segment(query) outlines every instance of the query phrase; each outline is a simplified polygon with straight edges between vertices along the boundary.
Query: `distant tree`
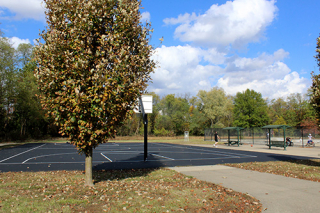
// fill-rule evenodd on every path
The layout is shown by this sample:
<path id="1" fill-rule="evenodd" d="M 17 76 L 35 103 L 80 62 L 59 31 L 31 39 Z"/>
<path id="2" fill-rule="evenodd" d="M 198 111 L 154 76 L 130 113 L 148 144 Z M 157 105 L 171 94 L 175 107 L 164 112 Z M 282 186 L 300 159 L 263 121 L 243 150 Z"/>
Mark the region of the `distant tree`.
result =
<path id="1" fill-rule="evenodd" d="M 265 125 L 269 123 L 269 118 L 267 112 L 267 103 L 262 97 L 261 93 L 256 92 L 253 90 L 248 89 L 242 93 L 238 92 L 235 97 L 234 100 L 234 125 L 246 128 L 255 127 L 260 127 Z"/>
<path id="2" fill-rule="evenodd" d="M 317 120 L 319 126 L 320 124 L 320 74 L 316 74 L 313 72 L 311 73 L 312 77 L 311 96 L 311 103 L 316 112 Z M 317 62 L 318 68 L 320 68 L 320 37 L 318 37 L 317 40 L 316 51 L 316 55 L 314 56 Z"/>
<path id="3" fill-rule="evenodd" d="M 271 124 L 274 125 L 286 125 L 287 124 L 283 117 L 281 115 L 280 118 L 277 114 L 276 116 L 276 120 Z"/>
<path id="4" fill-rule="evenodd" d="M 12 45 L 7 38 L 0 36 L 0 137 L 7 139 L 8 135 L 13 128 L 14 121 L 12 117 L 13 115 L 16 92 L 17 76 L 17 63 L 15 55 L 15 50 Z"/>
<path id="5" fill-rule="evenodd" d="M 310 96 L 307 97 L 310 99 L 306 100 L 307 104 L 306 102 L 305 112 L 304 115 L 303 120 L 306 120 L 307 119 L 316 121 L 317 119 L 316 113 L 317 114 L 311 103 Z"/>
<path id="6" fill-rule="evenodd" d="M 204 133 L 204 129 L 210 127 L 210 123 L 208 117 L 207 119 L 203 112 L 200 111 L 198 105 L 197 107 L 197 102 L 198 102 L 196 97 L 192 97 L 190 101 L 189 116 L 190 114 L 190 125 L 189 127 L 190 135 L 203 135 Z"/>
<path id="7" fill-rule="evenodd" d="M 271 123 L 275 122 L 279 117 L 284 117 L 285 114 L 288 108 L 287 102 L 282 98 L 277 98 L 279 99 L 272 99 L 270 103 L 269 104 L 269 108 L 268 112 L 270 119 Z"/>
<path id="8" fill-rule="evenodd" d="M 169 94 L 162 98 L 156 107 L 159 112 L 162 115 L 157 117 L 156 126 L 157 130 L 162 129 L 175 131 L 173 132 L 178 135 L 183 134 L 183 132 L 189 128 L 189 119 L 188 121 L 189 115 L 188 113 L 189 109 L 189 104 L 187 99 L 182 97 L 177 97 L 173 94 Z"/>
<path id="9" fill-rule="evenodd" d="M 226 96 L 225 91 L 221 88 L 214 87 L 209 91 L 200 90 L 197 95 L 199 99 L 200 102 L 199 106 L 199 110 L 203 112 L 205 116 L 209 119 L 211 124 L 211 128 L 216 127 L 221 127 L 225 126 L 222 123 L 222 119 L 228 116 L 228 108 L 230 109 L 232 104 L 231 100 Z"/>
<path id="10" fill-rule="evenodd" d="M 24 67 L 25 66 L 32 61 L 33 57 L 32 55 L 33 51 L 33 46 L 31 44 L 27 43 L 20 43 L 18 47 L 16 53 L 17 51 L 17 59 L 20 65 L 20 67 Z"/>
<path id="11" fill-rule="evenodd" d="M 306 130 L 311 131 L 315 134 L 319 134 L 320 133 L 319 128 L 319 127 L 316 120 L 311 118 L 307 118 L 305 119 L 301 122 L 300 127 L 301 127 Z"/>
<path id="12" fill-rule="evenodd" d="M 159 116 L 159 112 L 158 103 L 160 102 L 160 98 L 159 95 L 156 94 L 152 92 L 153 93 L 149 93 L 148 95 L 152 95 L 153 97 L 153 108 L 152 112 L 148 117 L 148 118 L 150 122 L 150 128 L 148 128 L 152 134 L 154 133 L 156 122 L 157 117 Z"/>
<path id="13" fill-rule="evenodd" d="M 309 103 L 308 102 L 303 95 L 299 93 L 294 93 L 296 94 L 292 94 L 287 97 L 287 106 L 288 104 L 287 116 L 284 116 L 285 120 L 287 120 L 288 125 L 294 126 L 298 126 L 302 121 L 303 120 L 305 115 L 307 112 Z"/>
<path id="14" fill-rule="evenodd" d="M 45 0 L 46 8 L 46 17 L 48 25 L 47 30 L 40 35 L 45 42 L 36 47 L 35 53 L 38 65 L 36 75 L 41 93 L 41 103 L 51 116 L 55 118 L 55 124 L 59 125 L 61 134 L 68 135 L 71 143 L 75 144 L 79 152 L 85 154 L 86 185 L 92 185 L 92 150 L 101 143 L 105 143 L 116 134 L 116 130 L 132 112 L 133 105 L 137 99 L 144 91 L 150 78 L 150 74 L 156 65 L 150 58 L 154 49 L 148 43 L 151 30 L 148 22 L 145 26 L 140 23 L 140 0 L 87 0 L 67 1 Z"/>
<path id="15" fill-rule="evenodd" d="M 20 130 L 20 138 L 25 139 L 29 137 L 36 138 L 43 136 L 46 132 L 45 126 L 47 126 L 47 122 L 38 97 L 39 93 L 37 82 L 34 73 L 36 66 L 35 62 L 32 55 L 33 47 L 31 44 L 20 44 L 16 50 L 17 54 L 17 59 L 21 67 L 17 75 L 16 95 L 14 108 L 15 108 L 14 114 L 17 122 L 17 126 Z"/>
<path id="16" fill-rule="evenodd" d="M 233 102 L 233 98 L 235 97 L 228 95 L 227 98 L 229 101 L 227 103 L 226 111 L 226 115 L 221 119 L 221 123 L 225 126 L 228 127 L 232 126 L 232 125 L 234 121 L 234 116 L 233 109 L 234 107 Z"/>

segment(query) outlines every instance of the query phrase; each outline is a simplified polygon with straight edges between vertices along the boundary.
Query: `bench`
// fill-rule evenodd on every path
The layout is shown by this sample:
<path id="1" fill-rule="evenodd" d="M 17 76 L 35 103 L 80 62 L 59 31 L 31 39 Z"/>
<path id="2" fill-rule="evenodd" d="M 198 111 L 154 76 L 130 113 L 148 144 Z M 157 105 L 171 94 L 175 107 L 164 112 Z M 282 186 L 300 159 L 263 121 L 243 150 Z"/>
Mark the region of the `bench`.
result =
<path id="1" fill-rule="evenodd" d="M 225 143 L 229 145 L 227 146 L 234 145 L 238 145 L 238 146 L 243 144 L 239 141 L 228 141 L 228 143 Z"/>
<path id="2" fill-rule="evenodd" d="M 283 147 L 285 151 L 287 146 L 285 142 L 284 144 L 284 141 L 270 141 L 270 144 L 265 144 L 270 147 L 268 148 L 271 149 L 271 146 L 279 147 Z"/>

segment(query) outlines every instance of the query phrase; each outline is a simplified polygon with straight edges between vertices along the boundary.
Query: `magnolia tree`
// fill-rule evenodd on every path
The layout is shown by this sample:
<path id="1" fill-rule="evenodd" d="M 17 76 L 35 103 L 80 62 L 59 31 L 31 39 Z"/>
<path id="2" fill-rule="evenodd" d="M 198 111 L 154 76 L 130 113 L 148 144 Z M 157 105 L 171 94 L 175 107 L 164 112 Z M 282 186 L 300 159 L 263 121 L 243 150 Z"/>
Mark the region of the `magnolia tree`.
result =
<path id="1" fill-rule="evenodd" d="M 76 146 L 79 152 L 85 154 L 85 163 L 86 185 L 93 185 L 92 176 L 92 155 L 93 149 L 110 138 L 114 137 L 116 130 L 129 115 L 130 117 L 135 102 L 145 89 L 155 66 L 154 62 L 150 58 L 154 49 L 149 44 L 151 29 L 148 23 L 141 25 L 140 20 L 141 16 L 139 10 L 141 2 L 137 0 L 44 0 L 46 7 L 46 18 L 48 26 L 41 34 L 43 41 L 39 39 L 39 44 L 36 48 L 35 52 L 37 63 L 35 74 L 38 80 L 42 105 L 55 120 L 55 124 L 59 125 L 61 135 L 69 135 L 69 140 Z"/>

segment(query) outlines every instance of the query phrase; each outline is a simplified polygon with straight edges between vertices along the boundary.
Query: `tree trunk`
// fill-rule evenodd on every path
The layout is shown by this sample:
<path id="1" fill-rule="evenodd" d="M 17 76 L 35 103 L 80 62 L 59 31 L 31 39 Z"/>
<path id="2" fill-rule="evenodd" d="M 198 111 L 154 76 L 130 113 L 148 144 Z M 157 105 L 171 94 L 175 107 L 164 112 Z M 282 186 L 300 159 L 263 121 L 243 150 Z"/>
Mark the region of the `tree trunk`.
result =
<path id="1" fill-rule="evenodd" d="M 25 135 L 25 129 L 26 123 L 26 119 L 23 119 L 22 117 L 21 121 L 21 125 L 20 136 L 21 140 L 23 138 L 24 139 L 23 135 L 24 137 Z"/>
<path id="2" fill-rule="evenodd" d="M 88 186 L 93 186 L 92 169 L 92 147 L 89 147 L 89 151 L 90 152 L 86 153 L 85 164 L 85 185 Z"/>
<path id="3" fill-rule="evenodd" d="M 135 132 L 135 134 L 136 136 L 139 132 L 140 127 L 141 117 L 139 113 L 139 119 L 137 128 Z"/>

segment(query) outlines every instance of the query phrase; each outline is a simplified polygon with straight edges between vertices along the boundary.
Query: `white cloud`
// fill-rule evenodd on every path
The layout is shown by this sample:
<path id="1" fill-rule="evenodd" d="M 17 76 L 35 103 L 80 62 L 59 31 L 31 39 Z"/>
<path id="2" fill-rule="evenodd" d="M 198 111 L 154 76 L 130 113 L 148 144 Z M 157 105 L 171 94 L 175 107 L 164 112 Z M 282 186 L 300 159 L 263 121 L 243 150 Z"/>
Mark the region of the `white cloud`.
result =
<path id="1" fill-rule="evenodd" d="M 141 21 L 142 23 L 148 21 L 146 22 L 150 22 L 151 16 L 149 12 L 144 12 L 142 13 L 141 14 Z"/>
<path id="2" fill-rule="evenodd" d="M 187 13 L 183 14 L 185 15 L 179 15 L 178 18 L 167 18 L 163 20 L 166 23 L 164 24 L 170 25 L 174 25 L 182 23 L 191 23 L 189 22 L 193 21 L 197 19 L 197 17 L 195 13 L 192 13 L 191 15 Z"/>
<path id="3" fill-rule="evenodd" d="M 228 1 L 222 5 L 212 5 L 209 10 L 204 13 L 197 16 L 194 13 L 191 15 L 187 13 L 183 15 L 179 15 L 178 18 L 168 18 L 163 21 L 167 24 L 179 24 L 175 31 L 175 37 L 184 42 L 193 42 L 196 44 L 208 46 L 227 46 L 231 44 L 234 47 L 241 47 L 250 42 L 256 42 L 260 40 L 266 28 L 274 19 L 276 15 L 277 9 L 275 5 L 275 0 L 236 0 L 232 1 Z"/>
<path id="4" fill-rule="evenodd" d="M 30 43 L 29 39 L 21 39 L 17 37 L 11 37 L 13 38 L 9 38 L 10 42 L 11 42 L 13 47 L 16 49 L 18 49 L 16 48 L 20 45 L 18 44 L 25 43 Z"/>
<path id="5" fill-rule="evenodd" d="M 153 91 L 161 95 L 177 93 L 189 93 L 196 95 L 197 91 L 201 89 L 204 90 L 209 90 L 211 87 L 211 83 L 209 78 L 213 78 L 222 74 L 222 68 L 217 65 L 222 64 L 224 59 L 224 54 L 220 53 L 213 49 L 205 50 L 187 45 L 185 46 L 174 46 L 168 47 L 164 46 L 156 49 L 156 53 L 152 58 L 159 63 L 159 68 L 156 69 L 154 74 L 152 74 L 153 84 L 150 85 L 149 90 Z"/>
<path id="6" fill-rule="evenodd" d="M 199 90 L 210 90 L 214 85 L 223 88 L 227 94 L 234 95 L 238 92 L 242 92 L 249 88 L 261 93 L 265 97 L 271 99 L 281 97 L 285 97 L 293 93 L 305 93 L 308 87 L 309 81 L 302 77 L 296 72 L 292 72 L 290 68 L 282 61 L 289 56 L 289 53 L 280 48 L 272 54 L 263 53 L 255 58 L 247 58 L 235 56 L 229 56 L 224 53 L 219 53 L 215 48 L 205 50 L 201 48 L 186 45 L 184 46 L 173 46 L 169 47 L 163 46 L 157 49 L 153 59 L 159 62 L 159 66 L 152 75 L 153 82 L 149 87 L 148 91 L 153 91 L 160 95 L 189 93 L 195 96 Z"/>
<path id="7" fill-rule="evenodd" d="M 234 58 L 228 62 L 228 65 L 225 70 L 224 76 L 218 80 L 217 86 L 222 87 L 229 94 L 234 95 L 238 92 L 242 92 L 248 89 L 252 89 L 271 99 L 281 97 L 285 97 L 293 93 L 305 93 L 308 86 L 308 80 L 302 77 L 301 78 L 297 72 L 292 72 L 288 66 L 282 61 L 285 57 L 288 57 L 288 53 L 281 49 L 271 55 L 263 54 L 256 58 Z"/>
<path id="8" fill-rule="evenodd" d="M 45 12 L 43 0 L 0 0 L 0 12 L 1 18 L 6 18 L 6 19 L 11 18 L 13 17 L 3 16 L 4 12 L 4 9 L 8 9 L 8 10 L 16 15 L 13 18 L 17 20 L 26 19 L 33 19 L 43 21 L 45 18 L 44 10 Z"/>

